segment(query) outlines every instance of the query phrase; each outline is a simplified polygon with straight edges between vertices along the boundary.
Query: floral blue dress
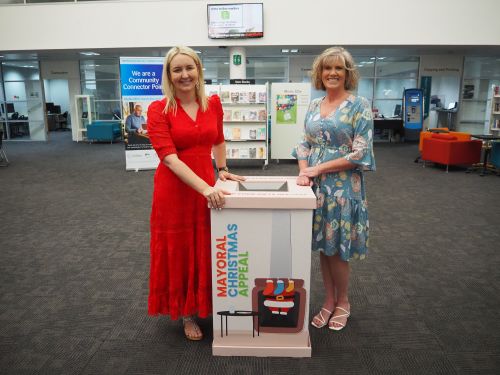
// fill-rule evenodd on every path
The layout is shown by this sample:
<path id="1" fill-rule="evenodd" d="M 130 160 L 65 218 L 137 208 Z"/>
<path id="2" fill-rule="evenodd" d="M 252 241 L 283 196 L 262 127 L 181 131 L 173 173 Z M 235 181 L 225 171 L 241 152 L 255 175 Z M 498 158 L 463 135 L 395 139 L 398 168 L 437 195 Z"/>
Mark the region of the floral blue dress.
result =
<path id="1" fill-rule="evenodd" d="M 320 251 L 329 256 L 339 253 L 342 260 L 348 261 L 352 258 L 364 259 L 368 248 L 369 223 L 363 170 L 375 170 L 375 162 L 373 150 L 373 120 L 370 106 L 366 98 L 350 95 L 337 109 L 323 119 L 320 114 L 320 105 L 323 98 L 319 98 L 312 101 L 306 114 L 303 140 L 293 150 L 292 155 L 299 160 L 308 160 L 308 166 L 313 166 L 342 157 L 357 165 L 354 169 L 324 174 L 314 178 L 312 187 L 317 199 L 317 207 L 314 212 L 312 247 L 313 251 Z"/>

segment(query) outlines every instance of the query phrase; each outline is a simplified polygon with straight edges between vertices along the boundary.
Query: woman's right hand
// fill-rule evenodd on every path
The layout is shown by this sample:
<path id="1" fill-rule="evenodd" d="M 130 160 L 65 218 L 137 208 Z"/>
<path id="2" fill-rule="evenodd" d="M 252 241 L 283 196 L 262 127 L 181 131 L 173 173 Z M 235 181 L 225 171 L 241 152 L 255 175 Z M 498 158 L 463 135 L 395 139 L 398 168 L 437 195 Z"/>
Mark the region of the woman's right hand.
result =
<path id="1" fill-rule="evenodd" d="M 202 193 L 203 195 L 207 200 L 210 208 L 221 209 L 224 207 L 225 203 L 225 195 L 230 195 L 230 192 L 224 190 L 209 186 Z"/>
<path id="2" fill-rule="evenodd" d="M 304 186 L 312 186 L 313 182 L 309 177 L 303 175 L 299 175 L 301 176 L 298 176 L 296 181 L 297 185 Z"/>

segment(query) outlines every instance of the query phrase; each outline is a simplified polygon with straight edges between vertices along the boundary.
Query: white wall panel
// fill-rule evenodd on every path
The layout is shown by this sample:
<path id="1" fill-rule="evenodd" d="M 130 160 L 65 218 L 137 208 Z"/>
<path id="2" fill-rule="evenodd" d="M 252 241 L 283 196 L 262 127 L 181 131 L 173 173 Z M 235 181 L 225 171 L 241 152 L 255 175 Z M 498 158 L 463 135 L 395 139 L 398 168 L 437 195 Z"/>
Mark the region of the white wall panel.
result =
<path id="1" fill-rule="evenodd" d="M 472 8 L 469 0 L 424 0 L 413 5 L 399 0 L 359 0 L 347 3 L 336 0 L 288 0 L 285 7 L 282 1 L 264 0 L 264 38 L 245 40 L 210 40 L 207 35 L 206 1 L 145 1 L 72 3 L 35 4 L 27 6 L 10 5 L 0 6 L 0 35 L 9 36 L 0 39 L 0 51 L 61 49 L 148 47 L 160 47 L 181 44 L 197 46 L 238 45 L 467 45 L 500 45 L 500 34 L 498 30 L 498 0 L 483 0 L 476 2 Z M 215 0 L 211 3 L 228 2 Z"/>

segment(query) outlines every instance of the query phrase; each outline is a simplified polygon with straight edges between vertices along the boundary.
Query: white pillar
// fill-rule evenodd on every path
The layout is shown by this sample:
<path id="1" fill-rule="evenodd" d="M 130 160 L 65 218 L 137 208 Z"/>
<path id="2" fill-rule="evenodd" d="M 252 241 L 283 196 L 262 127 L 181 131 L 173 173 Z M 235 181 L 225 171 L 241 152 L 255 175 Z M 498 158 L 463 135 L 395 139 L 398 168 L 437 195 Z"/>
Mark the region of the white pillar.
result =
<path id="1" fill-rule="evenodd" d="M 230 62 L 229 60 L 230 68 L 230 79 L 246 79 L 246 49 L 243 47 L 231 47 L 229 51 L 230 57 Z"/>

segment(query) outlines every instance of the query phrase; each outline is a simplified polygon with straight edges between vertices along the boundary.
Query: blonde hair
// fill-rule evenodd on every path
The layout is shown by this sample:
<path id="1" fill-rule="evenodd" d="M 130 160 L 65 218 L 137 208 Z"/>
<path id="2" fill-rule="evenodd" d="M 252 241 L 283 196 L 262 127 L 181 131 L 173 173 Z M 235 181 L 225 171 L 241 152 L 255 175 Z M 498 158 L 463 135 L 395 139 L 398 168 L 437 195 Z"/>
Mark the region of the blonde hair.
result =
<path id="1" fill-rule="evenodd" d="M 196 97 L 203 112 L 208 109 L 208 99 L 205 93 L 203 70 L 201 61 L 196 52 L 191 48 L 184 46 L 177 46 L 171 48 L 166 55 L 163 66 L 162 79 L 162 91 L 166 98 L 166 105 L 164 111 L 165 113 L 172 109 L 175 111 L 177 110 L 177 103 L 175 99 L 175 88 L 171 80 L 170 71 L 171 62 L 175 56 L 182 54 L 190 57 L 194 60 L 198 73 L 198 81 L 196 82 L 195 89 Z"/>
<path id="2" fill-rule="evenodd" d="M 339 60 L 341 61 L 346 72 L 346 77 L 344 87 L 348 92 L 356 89 L 359 81 L 359 73 L 356 67 L 354 60 L 349 52 L 342 47 L 330 47 L 321 53 L 313 62 L 311 78 L 315 88 L 319 90 L 325 90 L 325 87 L 322 81 L 322 72 L 325 65 L 333 61 Z"/>

